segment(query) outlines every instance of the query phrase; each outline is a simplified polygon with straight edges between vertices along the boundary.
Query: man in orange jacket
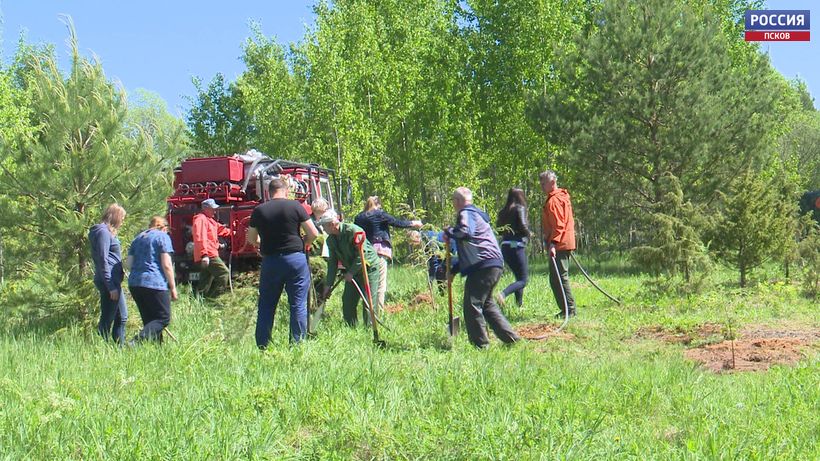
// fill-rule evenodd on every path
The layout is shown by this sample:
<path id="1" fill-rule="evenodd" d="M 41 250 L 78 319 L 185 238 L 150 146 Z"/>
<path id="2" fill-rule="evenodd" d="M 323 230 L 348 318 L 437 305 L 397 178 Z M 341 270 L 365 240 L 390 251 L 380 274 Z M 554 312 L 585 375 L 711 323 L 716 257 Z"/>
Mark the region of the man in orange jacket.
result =
<path id="1" fill-rule="evenodd" d="M 552 290 L 559 307 L 557 318 L 562 318 L 566 315 L 572 316 L 576 314 L 575 300 L 572 295 L 569 283 L 569 260 L 572 251 L 576 249 L 573 212 L 570 197 L 567 191 L 557 187 L 557 174 L 551 170 L 547 170 L 539 175 L 541 188 L 546 196 L 546 200 L 543 206 L 541 220 L 544 243 L 548 248 L 551 259 L 556 263 L 550 263 L 550 282 Z M 565 307 L 569 311 L 565 313 Z"/>
<path id="2" fill-rule="evenodd" d="M 198 263 L 200 268 L 200 277 L 196 291 L 206 297 L 213 297 L 222 292 L 228 284 L 230 272 L 224 262 L 219 256 L 220 245 L 218 237 L 231 237 L 231 230 L 214 219 L 215 210 L 219 207 L 213 199 L 208 199 L 201 202 L 202 212 L 195 215 L 193 219 L 192 232 L 194 247 L 193 259 L 195 264 Z"/>

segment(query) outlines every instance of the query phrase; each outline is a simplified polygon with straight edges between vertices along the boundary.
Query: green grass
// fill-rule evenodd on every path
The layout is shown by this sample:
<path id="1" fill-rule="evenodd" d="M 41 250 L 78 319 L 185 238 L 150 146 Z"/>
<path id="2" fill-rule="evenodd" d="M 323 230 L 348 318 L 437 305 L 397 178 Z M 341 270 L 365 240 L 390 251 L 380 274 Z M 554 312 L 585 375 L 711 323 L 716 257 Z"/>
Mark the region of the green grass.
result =
<path id="1" fill-rule="evenodd" d="M 762 273 L 762 281 L 745 292 L 731 287 L 732 274 L 717 274 L 711 290 L 689 295 L 657 294 L 649 278 L 598 268 L 599 283 L 625 302 L 615 307 L 573 271 L 579 316 L 567 326 L 576 339 L 525 343 L 509 348 L 495 341 L 489 351 L 474 350 L 463 335 L 450 344 L 445 335 L 446 297 L 437 297 L 438 310 L 405 311 L 385 318 L 392 330 L 381 332 L 389 347 L 374 348 L 368 329 L 348 329 L 341 320 L 338 292 L 328 304 L 332 318 L 323 322 L 319 337 L 294 348 L 287 345 L 287 310 L 279 307 L 272 345 L 265 354 L 254 348 L 255 294 L 251 287 L 204 305 L 186 294 L 174 305 L 172 331 L 180 341 L 121 350 L 101 342 L 86 327 L 69 327 L 47 337 L 31 332 L 0 336 L 0 459 L 597 459 L 820 459 L 820 365 L 816 348 L 795 367 L 776 366 L 766 372 L 715 375 L 682 358 L 684 347 L 632 338 L 640 326 L 655 325 L 686 329 L 705 322 L 731 323 L 737 327 L 751 323 L 820 326 L 816 301 L 803 298 L 796 287 L 771 280 L 778 275 Z M 535 265 L 522 309 L 508 308 L 513 324 L 546 321 L 557 310 L 541 263 Z M 396 267 L 390 273 L 391 301 L 406 301 L 427 288 L 422 270 Z M 138 311 L 130 303 L 129 335 L 138 329 Z M 500 287 L 512 280 L 505 274 Z"/>

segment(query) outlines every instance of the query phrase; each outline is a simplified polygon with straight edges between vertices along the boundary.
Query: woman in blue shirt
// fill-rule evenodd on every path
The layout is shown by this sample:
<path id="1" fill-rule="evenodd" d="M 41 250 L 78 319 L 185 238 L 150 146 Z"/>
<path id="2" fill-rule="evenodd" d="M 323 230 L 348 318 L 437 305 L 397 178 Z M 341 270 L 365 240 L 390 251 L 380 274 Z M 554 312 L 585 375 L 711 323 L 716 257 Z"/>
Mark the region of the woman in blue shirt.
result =
<path id="1" fill-rule="evenodd" d="M 129 249 L 126 265 L 130 270 L 128 282 L 130 292 L 139 310 L 144 326 L 135 339 L 140 340 L 149 339 L 162 341 L 162 331 L 171 321 L 171 300 L 178 299 L 175 282 L 172 258 L 173 248 L 167 229 L 167 222 L 162 216 L 153 216 L 150 221 L 149 228 L 136 236 Z"/>
<path id="2" fill-rule="evenodd" d="M 124 277 L 124 273 L 122 263 L 121 244 L 117 237 L 117 233 L 125 218 L 126 214 L 125 210 L 118 204 L 110 204 L 102 214 L 101 222 L 91 227 L 88 236 L 91 249 L 91 255 L 95 270 L 94 283 L 100 294 L 100 304 L 101 310 L 98 328 L 99 334 L 106 340 L 110 338 L 121 344 L 125 341 L 125 326 L 128 315 L 121 285 Z"/>

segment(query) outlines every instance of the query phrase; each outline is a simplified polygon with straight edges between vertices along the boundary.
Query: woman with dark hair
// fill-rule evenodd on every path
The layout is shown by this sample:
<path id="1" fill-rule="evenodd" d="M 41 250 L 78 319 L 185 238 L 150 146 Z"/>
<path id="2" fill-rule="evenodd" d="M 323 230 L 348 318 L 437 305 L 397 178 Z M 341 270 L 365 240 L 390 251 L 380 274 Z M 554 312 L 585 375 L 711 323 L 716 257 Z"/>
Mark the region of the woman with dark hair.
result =
<path id="1" fill-rule="evenodd" d="M 378 255 L 385 263 L 385 268 L 382 272 L 382 278 L 379 292 L 377 293 L 378 305 L 383 305 L 387 286 L 387 263 L 392 257 L 392 247 L 389 227 L 410 228 L 422 228 L 422 222 L 418 220 L 400 220 L 382 210 L 382 206 L 378 196 L 372 196 L 367 199 L 364 210 L 355 217 L 354 223 L 364 230 L 368 241 L 372 244 Z"/>
<path id="2" fill-rule="evenodd" d="M 504 305 L 504 299 L 513 292 L 519 307 L 523 304 L 523 292 L 528 280 L 528 265 L 525 249 L 531 234 L 529 228 L 528 222 L 526 201 L 523 190 L 516 188 L 511 188 L 508 193 L 506 205 L 498 214 L 497 227 L 502 229 L 502 237 L 501 248 L 503 259 L 512 271 L 515 277 L 515 281 L 504 289 L 502 293 L 496 295 L 498 304 Z"/>
<path id="3" fill-rule="evenodd" d="M 125 340 L 125 326 L 128 316 L 127 307 L 122 292 L 121 284 L 124 278 L 121 249 L 121 244 L 117 237 L 118 231 L 124 221 L 126 214 L 125 210 L 118 204 L 110 204 L 103 213 L 100 222 L 90 228 L 88 237 L 91 248 L 91 254 L 95 270 L 94 283 L 100 294 L 100 303 L 101 311 L 98 326 L 99 334 L 105 339 L 112 339 L 119 344 L 123 344 Z"/>

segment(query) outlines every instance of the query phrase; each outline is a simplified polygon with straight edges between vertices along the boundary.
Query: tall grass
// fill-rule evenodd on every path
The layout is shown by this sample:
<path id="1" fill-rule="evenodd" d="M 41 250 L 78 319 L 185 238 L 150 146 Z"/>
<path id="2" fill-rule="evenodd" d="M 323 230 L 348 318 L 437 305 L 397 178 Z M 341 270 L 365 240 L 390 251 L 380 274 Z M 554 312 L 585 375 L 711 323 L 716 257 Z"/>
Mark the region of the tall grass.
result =
<path id="1" fill-rule="evenodd" d="M 683 359 L 682 347 L 633 338 L 634 331 L 647 324 L 686 328 L 705 322 L 759 323 L 820 326 L 816 304 L 787 283 L 765 281 L 744 292 L 714 282 L 714 288 L 684 297 L 650 290 L 651 279 L 603 269 L 593 275 L 625 303 L 615 307 L 576 272 L 572 274 L 580 315 L 567 326 L 576 339 L 524 343 L 508 348 L 495 341 L 489 351 L 474 350 L 463 335 L 451 343 L 445 335 L 446 297 L 437 296 L 438 311 L 426 307 L 386 316 L 385 349 L 374 347 L 369 330 L 347 328 L 341 320 L 339 293 L 329 303 L 330 318 L 322 323 L 319 336 L 294 348 L 287 343 L 287 308 L 280 305 L 271 347 L 263 354 L 253 344 L 256 293 L 248 287 L 214 301 L 202 302 L 185 293 L 173 307 L 172 332 L 180 340 L 123 350 L 102 342 L 84 327 L 71 327 L 50 335 L 17 332 L 0 338 L 0 459 L 637 459 L 820 459 L 820 367 L 816 348 L 795 367 L 774 367 L 769 372 L 715 375 Z M 549 321 L 556 308 L 542 264 L 535 264 L 523 307 L 505 307 L 514 325 Z M 395 267 L 391 269 L 389 303 L 408 303 L 416 293 L 428 291 L 423 270 Z M 138 328 L 136 308 L 131 304 L 130 334 Z M 512 280 L 506 274 L 499 287 Z"/>

